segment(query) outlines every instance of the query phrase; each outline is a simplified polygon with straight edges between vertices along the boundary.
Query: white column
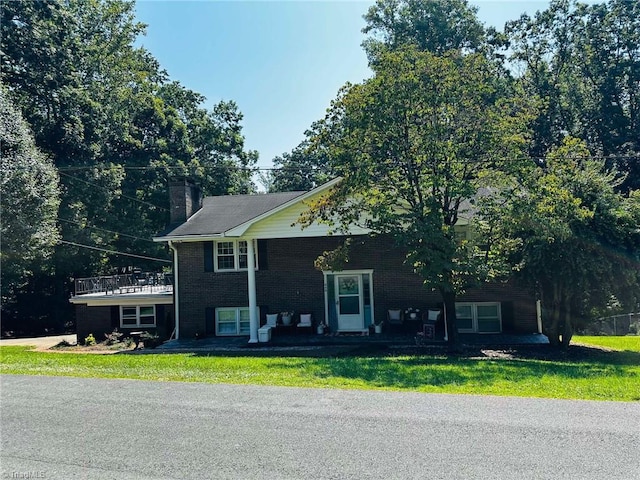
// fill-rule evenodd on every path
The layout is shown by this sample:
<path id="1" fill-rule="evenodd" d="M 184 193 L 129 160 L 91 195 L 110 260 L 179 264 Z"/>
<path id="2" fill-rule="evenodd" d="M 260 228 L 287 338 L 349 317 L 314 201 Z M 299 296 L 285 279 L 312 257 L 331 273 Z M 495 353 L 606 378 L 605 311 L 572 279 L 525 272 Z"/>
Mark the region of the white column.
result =
<path id="1" fill-rule="evenodd" d="M 253 239 L 246 239 L 247 244 L 248 290 L 249 309 L 250 329 L 250 336 L 249 343 L 258 343 L 258 339 L 259 319 L 257 309 L 255 270 L 255 252 Z"/>

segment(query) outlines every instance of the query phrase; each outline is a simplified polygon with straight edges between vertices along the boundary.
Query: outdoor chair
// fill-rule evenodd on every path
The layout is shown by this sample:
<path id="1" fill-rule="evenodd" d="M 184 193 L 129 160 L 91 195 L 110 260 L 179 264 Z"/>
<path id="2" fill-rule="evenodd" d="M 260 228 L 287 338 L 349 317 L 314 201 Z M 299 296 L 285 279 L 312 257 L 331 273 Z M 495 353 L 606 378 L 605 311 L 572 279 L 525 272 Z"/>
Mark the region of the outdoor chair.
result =
<path id="1" fill-rule="evenodd" d="M 300 314 L 300 321 L 298 322 L 296 330 L 301 331 L 298 329 L 309 329 L 309 333 L 313 333 L 312 315 L 310 314 Z"/>
<path id="2" fill-rule="evenodd" d="M 403 309 L 388 309 L 387 319 L 388 323 L 391 328 L 395 328 L 399 329 L 403 326 L 404 320 Z"/>
<path id="3" fill-rule="evenodd" d="M 266 314 L 266 325 L 275 328 L 277 325 L 278 315 L 277 313 L 275 314 Z"/>

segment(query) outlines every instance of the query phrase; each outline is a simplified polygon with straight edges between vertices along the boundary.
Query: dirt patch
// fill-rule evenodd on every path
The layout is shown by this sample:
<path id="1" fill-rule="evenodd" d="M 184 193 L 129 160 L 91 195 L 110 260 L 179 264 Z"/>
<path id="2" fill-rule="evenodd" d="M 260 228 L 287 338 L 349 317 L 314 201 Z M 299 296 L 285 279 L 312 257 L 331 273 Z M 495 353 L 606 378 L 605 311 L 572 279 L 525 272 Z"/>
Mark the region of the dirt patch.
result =
<path id="1" fill-rule="evenodd" d="M 506 347 L 488 347 L 464 346 L 461 353 L 448 353 L 446 346 L 438 347 L 429 346 L 425 347 L 391 348 L 387 351 L 389 355 L 419 355 L 442 356 L 473 359 L 502 360 L 539 360 L 572 362 L 606 360 L 610 357 L 618 355 L 622 352 L 599 346 L 583 345 L 576 344 L 563 349 L 546 345 L 534 345 Z"/>

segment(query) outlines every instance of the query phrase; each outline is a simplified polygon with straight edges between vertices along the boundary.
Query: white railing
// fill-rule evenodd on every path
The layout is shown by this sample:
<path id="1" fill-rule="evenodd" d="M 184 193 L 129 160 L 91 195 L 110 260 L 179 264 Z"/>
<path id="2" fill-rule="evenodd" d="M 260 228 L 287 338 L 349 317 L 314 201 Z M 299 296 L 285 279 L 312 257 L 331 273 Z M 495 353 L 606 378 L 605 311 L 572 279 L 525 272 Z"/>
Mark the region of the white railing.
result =
<path id="1" fill-rule="evenodd" d="M 75 279 L 75 295 L 95 293 L 115 294 L 116 293 L 149 292 L 156 291 L 163 287 L 167 290 L 172 289 L 173 277 L 171 274 L 158 273 L 143 273 L 124 274 L 118 275 L 91 277 Z"/>

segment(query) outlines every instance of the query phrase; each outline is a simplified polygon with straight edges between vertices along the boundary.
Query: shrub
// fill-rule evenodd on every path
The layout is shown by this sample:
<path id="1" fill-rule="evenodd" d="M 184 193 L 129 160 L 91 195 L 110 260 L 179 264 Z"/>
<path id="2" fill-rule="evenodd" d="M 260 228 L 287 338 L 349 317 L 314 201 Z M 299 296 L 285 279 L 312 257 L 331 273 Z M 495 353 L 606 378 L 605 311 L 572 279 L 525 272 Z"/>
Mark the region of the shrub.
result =
<path id="1" fill-rule="evenodd" d="M 84 342 L 86 346 L 91 346 L 96 345 L 96 340 L 93 334 L 89 334 L 86 338 L 85 336 Z"/>
<path id="2" fill-rule="evenodd" d="M 105 336 L 105 342 L 108 346 L 116 344 L 120 342 L 123 335 L 123 333 L 119 332 L 118 331 L 116 327 L 112 332 L 108 334 L 104 334 Z"/>
<path id="3" fill-rule="evenodd" d="M 140 337 L 143 342 L 145 348 L 153 349 L 162 343 L 161 339 L 157 334 L 148 332 L 144 332 Z"/>
<path id="4" fill-rule="evenodd" d="M 52 348 L 64 348 L 73 346 L 75 346 L 66 340 L 63 340 L 61 341 Z"/>

